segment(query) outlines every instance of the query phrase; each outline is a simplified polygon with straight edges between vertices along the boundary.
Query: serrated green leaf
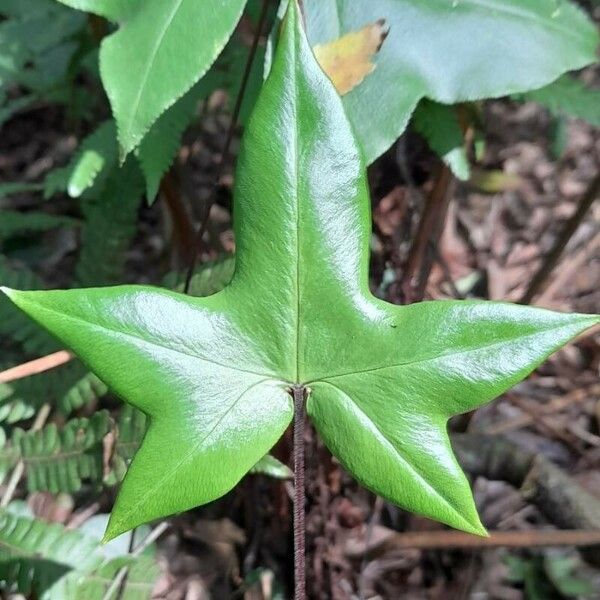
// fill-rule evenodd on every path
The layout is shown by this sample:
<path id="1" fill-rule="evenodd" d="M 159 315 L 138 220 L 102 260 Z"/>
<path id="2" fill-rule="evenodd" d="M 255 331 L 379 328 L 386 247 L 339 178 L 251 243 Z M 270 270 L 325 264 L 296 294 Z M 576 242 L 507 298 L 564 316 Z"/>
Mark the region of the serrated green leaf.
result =
<path id="1" fill-rule="evenodd" d="M 558 117 L 568 116 L 581 119 L 596 127 L 600 127 L 600 90 L 588 87 L 578 80 L 570 76 L 564 76 L 549 85 L 517 96 L 518 99 L 537 102 L 549 109 L 551 113 Z"/>
<path id="2" fill-rule="evenodd" d="M 101 75 L 117 122 L 119 139 L 124 156 L 137 147 L 154 122 L 205 74 L 225 45 L 242 13 L 246 0 L 146 0 L 118 31 L 103 42 L 100 55 Z"/>
<path id="3" fill-rule="evenodd" d="M 171 165 L 181 145 L 181 137 L 192 120 L 199 100 L 209 92 L 200 82 L 159 117 L 141 143 L 137 151 L 137 155 L 146 180 L 146 195 L 148 203 L 152 204 L 157 195 L 161 179 Z"/>
<path id="4" fill-rule="evenodd" d="M 418 105 L 413 117 L 414 127 L 427 141 L 432 150 L 438 154 L 450 168 L 456 177 L 461 180 L 468 180 L 470 176 L 470 167 L 466 152 L 464 137 L 454 107 L 423 99 Z"/>
<path id="5" fill-rule="evenodd" d="M 131 17 L 140 8 L 141 0 L 57 0 L 70 7 L 84 11 L 93 13 L 113 21 L 118 22 Z"/>
<path id="6" fill-rule="evenodd" d="M 445 104 L 506 95 L 539 87 L 552 81 L 565 72 L 580 68 L 597 60 L 598 34 L 596 27 L 575 4 L 564 0 L 439 0 L 375 0 L 369 3 L 353 0 L 304 0 L 309 39 L 313 45 L 329 42 L 378 19 L 384 18 L 391 32 L 375 58 L 376 69 L 362 83 L 344 97 L 344 104 L 369 164 L 386 150 L 405 129 L 411 115 L 421 98 L 427 97 Z"/>
<path id="7" fill-rule="evenodd" d="M 35 293 L 4 290 L 18 306 L 64 341 L 122 398 L 151 417 L 150 428 L 126 475 L 106 533 L 108 539 L 141 523 L 214 500 L 230 490 L 273 446 L 292 420 L 291 384 L 304 385 L 309 391 L 307 413 L 331 450 L 360 482 L 396 504 L 466 531 L 483 533 L 467 480 L 452 453 L 445 425 L 452 415 L 472 410 L 513 386 L 568 340 L 600 321 L 596 316 L 568 315 L 517 305 L 480 302 L 431 302 L 397 307 L 371 296 L 368 285 L 370 207 L 364 164 L 338 94 L 316 64 L 301 26 L 301 17 L 295 2 L 288 12 L 271 71 L 245 133 L 238 164 L 234 209 L 237 252 L 234 279 L 223 291 L 205 299 L 142 286 Z"/>

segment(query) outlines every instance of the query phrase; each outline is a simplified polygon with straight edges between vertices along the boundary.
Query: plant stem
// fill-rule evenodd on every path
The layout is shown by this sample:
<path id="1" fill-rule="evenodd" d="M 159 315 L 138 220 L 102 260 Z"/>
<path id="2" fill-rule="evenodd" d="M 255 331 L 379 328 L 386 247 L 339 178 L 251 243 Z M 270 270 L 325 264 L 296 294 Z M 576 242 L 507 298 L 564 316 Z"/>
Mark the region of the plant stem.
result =
<path id="1" fill-rule="evenodd" d="M 216 191 L 222 176 L 224 167 L 229 156 L 232 141 L 238 123 L 243 101 L 248 85 L 254 62 L 256 56 L 261 35 L 265 25 L 271 0 L 263 0 L 262 7 L 253 41 L 248 57 L 231 119 L 222 153 L 219 159 L 211 196 L 205 207 L 192 251 L 192 255 L 186 277 L 184 292 L 188 294 L 192 278 L 196 267 L 202 241 L 207 228 L 211 209 L 217 197 Z"/>
<path id="2" fill-rule="evenodd" d="M 577 230 L 593 203 L 600 194 L 600 173 L 593 178 L 579 202 L 575 212 L 566 223 L 563 229 L 551 249 L 545 257 L 541 266 L 531 281 L 526 291 L 519 302 L 522 304 L 529 304 L 532 300 L 543 288 L 548 277 L 558 262 L 561 255 L 571 238 Z"/>
<path id="3" fill-rule="evenodd" d="M 442 232 L 448 208 L 450 197 L 450 188 L 452 181 L 452 175 L 450 169 L 445 165 L 441 165 L 434 187 L 428 196 L 426 202 L 416 235 L 411 248 L 400 286 L 404 296 L 404 303 L 408 304 L 421 301 L 423 299 L 432 264 L 431 257 L 427 256 L 430 245 L 436 245 Z"/>
<path id="4" fill-rule="evenodd" d="M 305 550 L 305 449 L 304 445 L 306 388 L 301 385 L 294 385 L 292 389 L 294 404 L 293 448 L 294 478 L 294 554 L 295 600 L 306 600 L 306 573 Z"/>

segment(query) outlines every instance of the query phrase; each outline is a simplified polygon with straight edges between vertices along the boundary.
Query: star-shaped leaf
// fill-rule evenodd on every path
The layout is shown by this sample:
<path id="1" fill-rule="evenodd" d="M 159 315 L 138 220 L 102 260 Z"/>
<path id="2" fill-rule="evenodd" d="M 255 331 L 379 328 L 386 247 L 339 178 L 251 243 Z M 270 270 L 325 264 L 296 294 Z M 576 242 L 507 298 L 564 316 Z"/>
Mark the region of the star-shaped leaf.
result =
<path id="1" fill-rule="evenodd" d="M 303 32 L 295 2 L 287 15 L 272 70 L 245 133 L 237 172 L 234 215 L 237 250 L 235 277 L 225 290 L 207 298 L 194 298 L 146 286 L 47 292 L 6 291 L 15 303 L 68 345 L 122 398 L 150 415 L 150 429 L 127 474 L 109 524 L 108 538 L 147 521 L 212 501 L 230 490 L 275 443 L 292 420 L 291 383 L 309 387 L 308 415 L 333 453 L 364 485 L 401 506 L 470 532 L 483 532 L 466 479 L 453 456 L 446 430 L 447 418 L 486 403 L 524 377 L 552 352 L 598 320 L 595 316 L 567 315 L 507 304 L 479 302 L 431 302 L 398 308 L 375 298 L 368 291 L 369 205 L 364 165 L 338 95 L 316 63 Z"/>

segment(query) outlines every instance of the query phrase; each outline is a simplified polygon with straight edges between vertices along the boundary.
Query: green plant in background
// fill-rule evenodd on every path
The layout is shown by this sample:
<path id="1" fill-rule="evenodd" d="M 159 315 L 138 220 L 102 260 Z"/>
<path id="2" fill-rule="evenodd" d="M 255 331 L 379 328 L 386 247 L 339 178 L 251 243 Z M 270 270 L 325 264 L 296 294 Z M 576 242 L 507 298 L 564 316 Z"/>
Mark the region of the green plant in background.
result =
<path id="1" fill-rule="evenodd" d="M 577 555 L 564 552 L 548 550 L 544 552 L 526 556 L 506 555 L 504 561 L 509 570 L 508 575 L 509 580 L 523 585 L 526 600 L 544 600 L 578 598 L 591 598 L 595 596 L 596 588 L 594 581 L 598 574 L 589 565 L 585 565 Z"/>
<path id="2" fill-rule="evenodd" d="M 150 416 L 150 428 L 127 473 L 107 529 L 107 540 L 143 523 L 211 501 L 225 494 L 269 451 L 293 419 L 303 419 L 302 406 L 294 405 L 299 388 L 312 422 L 335 456 L 367 487 L 399 505 L 469 532 L 484 534 L 468 484 L 453 455 L 446 430 L 447 419 L 491 400 L 524 377 L 553 351 L 600 320 L 594 316 L 564 314 L 501 303 L 471 302 L 432 302 L 400 307 L 379 301 L 368 292 L 368 247 L 370 216 L 363 161 L 337 93 L 314 61 L 295 2 L 287 14 L 270 74 L 245 133 L 237 173 L 234 215 L 237 245 L 235 275 L 223 292 L 201 300 L 154 288 L 136 286 L 33 293 L 3 289 L 12 301 L 77 353 L 121 397 Z"/>

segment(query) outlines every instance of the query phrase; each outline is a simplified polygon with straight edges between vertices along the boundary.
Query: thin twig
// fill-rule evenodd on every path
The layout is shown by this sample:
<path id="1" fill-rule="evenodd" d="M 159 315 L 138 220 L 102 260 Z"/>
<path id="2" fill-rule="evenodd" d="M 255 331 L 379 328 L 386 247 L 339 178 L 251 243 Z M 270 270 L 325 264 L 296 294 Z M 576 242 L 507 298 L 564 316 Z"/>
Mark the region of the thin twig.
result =
<path id="1" fill-rule="evenodd" d="M 542 264 L 537 272 L 532 279 L 526 291 L 520 300 L 521 304 L 529 304 L 532 300 L 544 287 L 548 277 L 557 264 L 559 259 L 568 243 L 581 224 L 585 216 L 600 193 L 600 173 L 598 173 L 590 183 L 580 200 L 574 214 L 571 217 L 565 224 L 562 230 L 551 249 L 545 257 Z"/>
<path id="2" fill-rule="evenodd" d="M 5 508 L 10 502 L 15 492 L 19 482 L 23 475 L 25 470 L 25 463 L 21 458 L 15 467 L 13 471 L 4 494 L 0 502 L 0 507 Z M 38 412 L 35 420 L 30 429 L 33 432 L 39 431 L 44 425 L 51 411 L 50 403 L 47 403 L 42 406 Z"/>
<path id="3" fill-rule="evenodd" d="M 73 359 L 73 355 L 67 351 L 63 350 L 22 364 L 4 371 L 0 373 L 0 383 L 7 383 L 22 379 L 29 376 L 42 373 L 67 363 Z"/>
<path id="4" fill-rule="evenodd" d="M 211 210 L 216 200 L 218 187 L 219 187 L 225 165 L 229 156 L 234 134 L 238 123 L 241 110 L 261 36 L 267 19 L 270 0 L 263 0 L 260 16 L 248 57 L 228 130 L 223 150 L 218 160 L 217 169 L 212 189 L 211 197 L 207 200 L 196 236 L 191 258 L 186 277 L 184 290 L 186 294 L 189 293 L 191 282 L 197 263 L 204 235 L 207 229 Z"/>
<path id="5" fill-rule="evenodd" d="M 305 451 L 304 444 L 306 388 L 301 385 L 294 385 L 292 389 L 294 404 L 293 446 L 294 468 L 294 550 L 295 600 L 305 600 L 306 596 L 305 519 Z"/>
<path id="6" fill-rule="evenodd" d="M 555 277 L 539 295 L 536 300 L 536 304 L 543 306 L 549 305 L 553 299 L 563 293 L 568 283 L 590 259 L 591 257 L 596 255 L 600 246 L 600 231 L 589 240 L 585 244 L 574 256 L 562 262 L 561 267 L 558 271 Z"/>
<path id="7" fill-rule="evenodd" d="M 427 199 L 415 238 L 410 251 L 405 270 L 402 277 L 401 286 L 404 295 L 405 303 L 419 302 L 423 298 L 432 263 L 431 257 L 427 257 L 428 249 L 432 243 L 436 245 L 443 228 L 450 198 L 449 188 L 452 181 L 452 173 L 446 165 L 442 165 L 433 189 Z"/>
<path id="8" fill-rule="evenodd" d="M 595 546 L 600 544 L 600 530 L 540 530 L 518 531 L 503 531 L 491 532 L 488 538 L 457 531 L 440 530 L 402 533 L 391 532 L 378 547 L 371 549 L 370 554 L 379 554 L 391 549 L 442 549 L 459 548 L 472 549 L 506 547 L 519 548 L 573 546 Z M 362 544 L 355 545 L 350 543 L 346 549 L 346 554 L 352 557 L 356 556 L 362 548 Z"/>
<path id="9" fill-rule="evenodd" d="M 532 424 L 540 415 L 545 416 L 550 416 L 554 414 L 565 410 L 577 403 L 592 399 L 596 396 L 600 395 L 600 384 L 595 384 L 581 388 L 577 388 L 562 396 L 557 396 L 548 403 L 539 407 L 539 411 L 534 414 L 528 412 L 512 419 L 493 424 L 484 429 L 484 433 L 488 435 L 499 435 L 513 430 L 522 428 Z"/>
<path id="10" fill-rule="evenodd" d="M 86 508 L 74 514 L 64 528 L 71 530 L 77 529 L 86 522 L 97 513 L 101 508 L 101 504 L 98 502 L 94 502 Z"/>

